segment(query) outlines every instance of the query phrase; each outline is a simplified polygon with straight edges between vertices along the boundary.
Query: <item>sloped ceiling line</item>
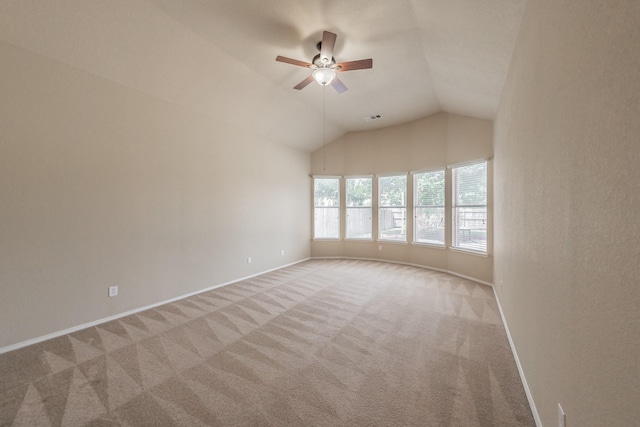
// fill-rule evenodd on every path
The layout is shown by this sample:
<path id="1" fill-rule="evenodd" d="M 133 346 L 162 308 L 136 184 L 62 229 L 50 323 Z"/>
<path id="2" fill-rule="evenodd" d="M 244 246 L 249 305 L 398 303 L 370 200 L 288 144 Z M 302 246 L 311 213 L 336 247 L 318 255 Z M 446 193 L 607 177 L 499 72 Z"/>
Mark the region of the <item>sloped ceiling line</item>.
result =
<path id="1" fill-rule="evenodd" d="M 315 1 L 283 0 L 240 2 L 229 0 L 115 0 L 108 2 L 77 0 L 54 2 L 46 0 L 7 0 L 0 3 L 0 40 L 208 116 L 261 137 L 310 152 L 324 144 L 321 132 L 314 131 L 322 119 L 321 88 L 315 84 L 298 91 L 291 89 L 309 73 L 306 69 L 275 62 L 277 54 L 308 61 L 324 29 L 337 33 L 336 57 L 341 60 L 374 59 L 374 69 L 342 73 L 341 78 L 349 89 L 345 94 L 327 93 L 327 138 L 334 139 L 347 132 L 368 130 L 404 123 L 442 111 L 489 119 L 495 114 L 526 0 L 385 0 Z M 384 120 L 366 122 L 363 118 L 372 114 L 383 114 Z"/>

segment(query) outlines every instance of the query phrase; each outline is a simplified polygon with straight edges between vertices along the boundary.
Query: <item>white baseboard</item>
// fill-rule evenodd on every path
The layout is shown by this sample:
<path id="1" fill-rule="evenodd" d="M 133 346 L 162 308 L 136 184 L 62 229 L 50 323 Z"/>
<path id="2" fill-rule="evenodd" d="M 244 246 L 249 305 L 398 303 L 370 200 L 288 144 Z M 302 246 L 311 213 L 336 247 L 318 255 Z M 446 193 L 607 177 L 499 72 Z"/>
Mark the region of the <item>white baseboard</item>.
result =
<path id="1" fill-rule="evenodd" d="M 542 423 L 539 416 L 531 391 L 528 384 L 513 341 L 510 332 L 498 295 L 494 286 L 494 295 L 497 302 L 500 314 L 502 320 L 512 353 L 514 357 L 523 386 L 537 427 L 542 427 Z"/>
<path id="2" fill-rule="evenodd" d="M 311 258 L 305 258 L 291 263 L 280 266 L 254 274 L 216 285 L 166 300 L 141 307 L 125 312 L 83 324 L 59 331 L 0 348 L 0 354 L 15 350 L 51 339 L 110 321 L 146 310 L 205 292 L 222 287 L 264 274 L 300 263 L 308 260 Z"/>
<path id="3" fill-rule="evenodd" d="M 473 277 L 464 275 L 457 272 L 439 268 L 412 263 L 389 260 L 384 259 L 368 258 L 355 257 L 337 256 L 324 256 L 322 257 L 311 257 L 310 259 L 316 260 L 321 259 L 348 259 L 355 260 L 374 261 L 391 263 L 395 264 L 406 265 L 441 272 L 449 274 L 472 281 L 489 286 L 493 287 L 493 284 Z"/>

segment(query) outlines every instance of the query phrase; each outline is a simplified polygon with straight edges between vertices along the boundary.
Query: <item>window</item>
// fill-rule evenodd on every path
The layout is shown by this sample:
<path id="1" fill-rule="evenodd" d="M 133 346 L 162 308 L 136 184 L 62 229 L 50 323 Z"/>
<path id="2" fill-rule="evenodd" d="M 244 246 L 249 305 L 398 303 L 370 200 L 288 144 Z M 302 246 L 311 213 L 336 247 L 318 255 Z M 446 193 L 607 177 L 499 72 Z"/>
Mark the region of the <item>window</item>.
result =
<path id="1" fill-rule="evenodd" d="M 453 247 L 466 250 L 486 253 L 487 231 L 487 161 L 452 168 L 453 206 Z"/>
<path id="2" fill-rule="evenodd" d="M 378 234 L 379 240 L 402 241 L 406 241 L 406 199 L 407 179 L 406 175 L 379 177 L 378 181 L 379 203 Z"/>
<path id="3" fill-rule="evenodd" d="M 346 239 L 372 239 L 372 178 L 346 178 Z"/>
<path id="4" fill-rule="evenodd" d="M 444 170 L 427 172 L 414 174 L 414 242 L 419 243 L 439 245 L 444 245 L 445 229 L 445 174 Z"/>
<path id="5" fill-rule="evenodd" d="M 340 239 L 340 182 L 339 178 L 314 178 L 314 239 Z"/>

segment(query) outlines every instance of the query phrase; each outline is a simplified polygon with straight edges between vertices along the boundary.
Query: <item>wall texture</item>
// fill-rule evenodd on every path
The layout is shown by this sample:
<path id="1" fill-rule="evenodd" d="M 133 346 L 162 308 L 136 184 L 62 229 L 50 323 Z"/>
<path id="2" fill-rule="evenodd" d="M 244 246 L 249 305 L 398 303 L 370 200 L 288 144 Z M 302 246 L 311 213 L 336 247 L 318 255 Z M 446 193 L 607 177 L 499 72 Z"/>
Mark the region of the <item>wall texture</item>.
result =
<path id="1" fill-rule="evenodd" d="M 492 121 L 441 113 L 402 125 L 369 131 L 351 133 L 313 152 L 311 158 L 311 167 L 313 175 L 326 175 L 343 176 L 389 174 L 442 168 L 448 165 L 492 157 L 493 125 Z M 378 259 L 410 263 L 452 272 L 477 279 L 489 283 L 493 281 L 492 237 L 492 161 L 488 164 L 488 222 L 489 236 L 487 245 L 489 257 L 425 246 L 372 241 L 368 242 L 348 240 L 332 241 L 315 240 L 311 244 L 311 254 L 315 257 L 339 256 Z M 451 191 L 448 187 L 446 205 L 447 212 L 451 206 Z M 412 226 L 410 218 L 407 222 L 407 237 L 411 240 Z M 412 204 L 412 193 L 408 193 L 408 207 Z M 374 235 L 377 221 L 374 214 Z M 382 251 L 377 250 L 381 243 Z"/>
<path id="2" fill-rule="evenodd" d="M 5 43 L 0 43 L 0 201 L 0 348 L 291 263 L 309 257 L 309 206 L 304 201 L 309 199 L 309 154 L 260 139 L 249 133 L 68 66 Z M 107 287 L 118 284 L 120 296 L 107 299 Z"/>
<path id="3" fill-rule="evenodd" d="M 640 2 L 633 0 L 599 1 L 543 0 L 528 2 L 495 124 L 495 281 L 503 309 L 543 426 L 557 426 L 557 402 L 565 409 L 568 426 L 623 426 L 640 425 L 640 233 L 640 78 Z"/>

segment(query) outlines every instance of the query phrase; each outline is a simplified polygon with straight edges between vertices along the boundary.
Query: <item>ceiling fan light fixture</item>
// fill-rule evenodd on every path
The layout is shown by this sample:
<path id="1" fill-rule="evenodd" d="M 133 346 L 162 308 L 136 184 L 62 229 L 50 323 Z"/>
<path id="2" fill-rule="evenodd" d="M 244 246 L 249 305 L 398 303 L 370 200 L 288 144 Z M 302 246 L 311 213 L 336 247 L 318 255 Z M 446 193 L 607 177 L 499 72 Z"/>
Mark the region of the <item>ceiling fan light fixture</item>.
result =
<path id="1" fill-rule="evenodd" d="M 291 64 L 313 70 L 312 74 L 296 85 L 293 89 L 300 90 L 306 87 L 314 80 L 320 85 L 324 87 L 331 85 L 340 94 L 348 90 L 342 81 L 337 78 L 337 72 L 359 70 L 372 68 L 372 58 L 366 59 L 336 63 L 333 53 L 337 35 L 324 30 L 321 42 L 317 46 L 320 53 L 314 56 L 311 62 L 307 62 L 285 57 L 278 55 L 275 61 Z"/>
<path id="2" fill-rule="evenodd" d="M 312 74 L 313 78 L 316 82 L 322 86 L 326 86 L 330 84 L 335 79 L 336 75 L 336 71 L 330 68 L 319 68 L 314 70 Z"/>

